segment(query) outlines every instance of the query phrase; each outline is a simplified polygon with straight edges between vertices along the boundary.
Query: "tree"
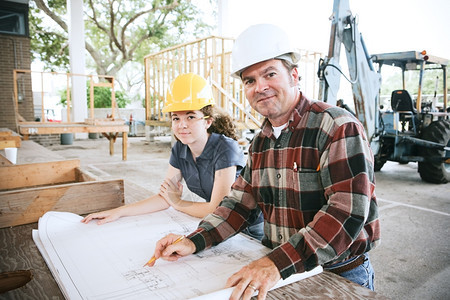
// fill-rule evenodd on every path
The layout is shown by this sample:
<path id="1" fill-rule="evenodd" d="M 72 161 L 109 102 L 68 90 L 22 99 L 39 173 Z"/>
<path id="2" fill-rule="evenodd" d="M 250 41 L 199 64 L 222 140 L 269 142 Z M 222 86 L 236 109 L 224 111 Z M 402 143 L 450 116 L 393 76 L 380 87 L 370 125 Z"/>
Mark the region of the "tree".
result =
<path id="1" fill-rule="evenodd" d="M 443 88 L 443 80 L 442 76 L 443 74 L 442 70 L 426 70 L 423 78 L 422 87 L 422 94 L 434 94 L 435 90 L 438 94 L 442 94 Z M 400 89 L 402 88 L 402 76 L 400 68 L 393 68 L 394 72 L 390 71 L 392 72 L 385 78 L 382 79 L 383 83 L 381 89 L 381 95 L 390 95 L 393 90 Z M 405 77 L 406 89 L 412 93 L 417 95 L 419 83 L 419 70 L 413 71 L 405 72 Z M 447 82 L 449 77 L 449 69 L 447 66 Z M 437 90 L 436 87 L 436 80 L 437 82 Z"/>
<path id="2" fill-rule="evenodd" d="M 119 71 L 129 62 L 138 62 L 143 63 L 143 57 L 148 54 L 195 37 L 205 36 L 211 27 L 202 22 L 197 8 L 188 0 L 108 0 L 102 1 L 84 0 L 85 20 L 85 47 L 91 58 L 91 67 L 100 75 L 116 76 Z M 66 20 L 66 0 L 34 0 L 30 5 L 30 20 L 31 46 L 34 57 L 44 62 L 45 68 L 53 71 L 57 69 L 69 70 L 68 47 L 68 24 Z M 44 16 L 54 21 L 52 25 L 45 21 Z"/>
<path id="3" fill-rule="evenodd" d="M 443 72 L 439 69 L 429 69 L 424 72 L 422 87 L 422 104 L 433 102 L 435 92 L 438 105 L 443 105 Z M 403 88 L 402 81 L 402 76 L 401 69 L 396 67 L 384 66 L 382 70 L 382 83 L 380 93 L 380 103 L 390 108 L 391 93 L 395 90 Z M 416 99 L 418 92 L 420 71 L 418 70 L 405 72 L 405 80 L 406 90 L 408 90 L 414 100 Z M 450 78 L 450 68 L 447 66 L 447 83 Z M 447 94 L 450 92 L 450 87 L 448 87 Z"/>

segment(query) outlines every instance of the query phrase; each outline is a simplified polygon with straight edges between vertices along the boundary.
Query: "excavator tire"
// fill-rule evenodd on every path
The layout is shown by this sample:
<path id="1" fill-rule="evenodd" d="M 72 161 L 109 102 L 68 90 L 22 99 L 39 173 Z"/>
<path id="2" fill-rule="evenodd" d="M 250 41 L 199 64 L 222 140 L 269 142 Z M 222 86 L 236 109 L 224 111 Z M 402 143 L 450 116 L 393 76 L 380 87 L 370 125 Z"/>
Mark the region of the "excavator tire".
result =
<path id="1" fill-rule="evenodd" d="M 418 169 L 420 176 L 424 181 L 432 183 L 446 183 L 450 181 L 450 163 L 440 162 L 426 161 L 418 163 Z M 440 120 L 432 123 L 423 130 L 421 137 L 425 140 L 443 144 L 449 147 L 450 145 L 450 120 Z M 422 147 L 420 151 L 421 156 L 428 157 L 433 156 L 448 157 L 448 151 Z"/>

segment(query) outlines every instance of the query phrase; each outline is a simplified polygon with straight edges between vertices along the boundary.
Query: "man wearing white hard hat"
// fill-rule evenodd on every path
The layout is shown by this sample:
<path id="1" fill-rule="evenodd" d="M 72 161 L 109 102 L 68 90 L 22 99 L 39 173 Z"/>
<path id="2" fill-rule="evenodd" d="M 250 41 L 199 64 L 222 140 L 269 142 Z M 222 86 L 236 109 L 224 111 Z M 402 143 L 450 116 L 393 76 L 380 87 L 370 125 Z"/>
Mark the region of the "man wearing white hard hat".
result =
<path id="1" fill-rule="evenodd" d="M 379 244 L 380 232 L 377 203 L 375 193 L 374 159 L 363 127 L 355 117 L 345 110 L 322 102 L 307 99 L 298 88 L 300 78 L 296 64 L 300 57 L 299 53 L 293 48 L 286 33 L 278 27 L 268 24 L 260 24 L 249 27 L 236 39 L 232 54 L 232 76 L 242 80 L 246 96 L 251 106 L 266 118 L 259 133 L 250 145 L 247 163 L 231 190 L 214 213 L 204 218 L 195 232 L 191 234 L 181 243 L 170 245 L 176 237 L 172 235 L 159 240 L 155 256 L 173 259 L 209 248 L 243 230 L 252 214 L 259 208 L 264 213 L 264 236 L 262 243 L 273 250 L 268 255 L 253 262 L 230 277 L 227 283 L 228 287 L 235 286 L 231 299 L 250 299 L 255 290 L 259 291 L 258 299 L 264 299 L 267 293 L 281 278 L 285 279 L 293 274 L 311 270 L 320 265 L 326 269 L 373 290 L 374 273 L 367 252 Z"/>

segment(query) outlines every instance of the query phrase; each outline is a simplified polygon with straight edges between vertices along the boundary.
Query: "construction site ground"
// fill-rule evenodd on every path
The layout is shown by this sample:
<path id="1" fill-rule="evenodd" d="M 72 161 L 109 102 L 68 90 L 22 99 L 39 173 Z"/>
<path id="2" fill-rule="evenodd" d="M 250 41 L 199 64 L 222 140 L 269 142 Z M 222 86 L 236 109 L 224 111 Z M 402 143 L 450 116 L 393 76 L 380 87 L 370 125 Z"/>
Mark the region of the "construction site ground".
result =
<path id="1" fill-rule="evenodd" d="M 417 163 L 401 164 L 393 162 L 387 162 L 380 172 L 376 172 L 376 187 L 381 225 L 381 244 L 369 253 L 375 270 L 375 286 L 376 292 L 391 299 L 450 299 L 450 289 L 447 282 L 450 277 L 450 241 L 449 237 L 450 219 L 450 183 L 441 185 L 431 184 L 422 181 L 417 171 Z M 114 155 L 109 156 L 109 143 L 105 138 L 76 140 L 70 145 L 57 145 L 46 147 L 63 159 L 79 159 L 83 170 L 103 179 L 114 179 L 121 178 L 141 188 L 144 194 L 157 193 L 159 186 L 165 175 L 167 169 L 172 140 L 170 136 L 157 136 L 151 142 L 142 137 L 129 137 L 128 142 L 128 157 L 126 161 L 122 160 L 120 137 L 116 143 Z"/>

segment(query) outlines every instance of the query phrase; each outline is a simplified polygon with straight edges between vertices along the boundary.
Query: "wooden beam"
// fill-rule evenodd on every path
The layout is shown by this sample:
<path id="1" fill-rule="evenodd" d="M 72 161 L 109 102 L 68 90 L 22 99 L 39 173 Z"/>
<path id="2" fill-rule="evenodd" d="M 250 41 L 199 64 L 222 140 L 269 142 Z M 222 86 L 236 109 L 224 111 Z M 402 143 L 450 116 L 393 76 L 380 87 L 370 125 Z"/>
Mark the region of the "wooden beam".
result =
<path id="1" fill-rule="evenodd" d="M 128 138 L 128 134 L 126 133 L 122 133 L 122 150 L 123 160 L 127 160 L 127 150 Z"/>
<path id="2" fill-rule="evenodd" d="M 20 165 L 7 166 L 0 168 L 0 178 L 3 178 L 0 182 L 0 190 L 6 190 L 29 187 L 62 183 L 76 182 L 76 176 L 75 169 L 80 167 L 80 160 L 66 160 L 64 161 L 57 161 L 41 163 L 24 164 Z"/>
<path id="3" fill-rule="evenodd" d="M 21 145 L 21 136 L 15 132 L 11 131 L 10 129 L 4 128 L 0 128 L 0 149 L 2 149 L 12 147 L 19 148 Z"/>
<path id="4" fill-rule="evenodd" d="M 123 180 L 112 180 L 108 181 L 98 181 L 56 185 L 45 187 L 40 187 L 0 192 L 0 228 L 37 222 L 42 215 L 48 211 L 65 211 L 80 214 L 84 214 L 114 208 L 123 205 L 124 201 L 124 185 Z"/>
<path id="5" fill-rule="evenodd" d="M 12 140 L 0 140 L 0 149 L 11 148 L 17 148 L 16 145 L 16 141 Z"/>
<path id="6" fill-rule="evenodd" d="M 8 166 L 12 166 L 15 165 L 4 156 L 0 153 L 0 167 Z"/>
<path id="7" fill-rule="evenodd" d="M 77 133 L 101 133 L 110 140 L 110 152 L 113 156 L 113 150 L 111 150 L 118 134 L 127 135 L 129 131 L 129 125 L 118 125 L 116 120 L 105 122 L 100 120 L 98 121 L 103 124 L 92 125 L 85 122 L 75 123 L 51 123 L 29 122 L 19 122 L 19 132 L 24 136 L 24 140 L 28 140 L 29 135 L 48 134 Z M 122 159 L 126 161 L 126 151 L 123 151 Z M 122 145 L 126 147 L 126 144 Z"/>
<path id="8" fill-rule="evenodd" d="M 37 123 L 26 122 L 28 123 L 19 123 L 19 130 L 20 134 L 28 135 L 39 134 L 51 134 L 74 133 L 90 133 L 113 132 L 129 132 L 129 125 L 107 125 L 103 124 L 97 125 L 91 125 L 84 123 L 46 123 L 46 124 L 35 122 Z"/>
<path id="9" fill-rule="evenodd" d="M 171 121 L 166 121 L 150 120 L 146 120 L 145 124 L 148 126 L 158 126 L 167 127 L 171 127 Z"/>

